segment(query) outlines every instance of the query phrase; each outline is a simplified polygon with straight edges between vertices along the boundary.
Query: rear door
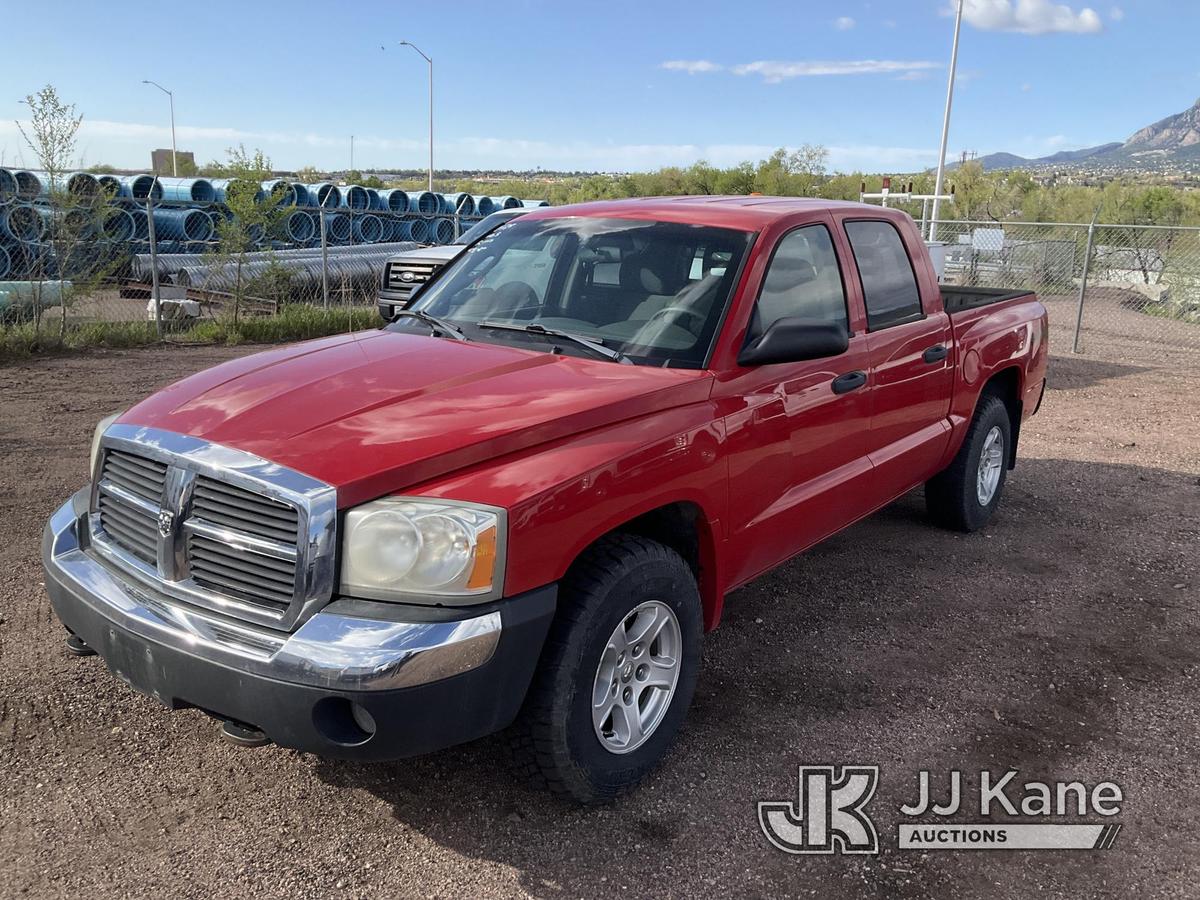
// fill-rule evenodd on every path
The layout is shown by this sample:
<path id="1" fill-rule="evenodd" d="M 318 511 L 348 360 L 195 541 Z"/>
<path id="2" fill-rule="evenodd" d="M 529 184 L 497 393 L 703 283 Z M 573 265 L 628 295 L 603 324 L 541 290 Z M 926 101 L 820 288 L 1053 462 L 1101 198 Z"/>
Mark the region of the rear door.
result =
<path id="1" fill-rule="evenodd" d="M 851 312 L 845 287 L 846 270 L 838 263 L 831 218 L 789 230 L 777 241 L 758 289 L 746 339 L 754 339 L 779 317 L 797 316 L 837 323 L 860 332 L 850 338 L 848 352 L 824 359 L 736 368 L 719 376 L 713 393 L 724 416 L 729 454 L 730 512 L 729 584 L 739 584 L 785 560 L 871 510 L 873 503 L 868 445 L 871 399 L 866 373 L 869 366 L 868 347 L 857 314 Z"/>
<path id="2" fill-rule="evenodd" d="M 948 315 L 942 309 L 939 296 L 922 296 L 914 262 L 926 250 L 912 234 L 907 238 L 891 220 L 854 217 L 842 220 L 867 318 L 866 340 L 870 361 L 873 406 L 870 429 L 870 453 L 880 497 L 893 497 L 928 479 L 937 470 L 950 437 L 948 416 L 953 386 L 953 335 Z"/>

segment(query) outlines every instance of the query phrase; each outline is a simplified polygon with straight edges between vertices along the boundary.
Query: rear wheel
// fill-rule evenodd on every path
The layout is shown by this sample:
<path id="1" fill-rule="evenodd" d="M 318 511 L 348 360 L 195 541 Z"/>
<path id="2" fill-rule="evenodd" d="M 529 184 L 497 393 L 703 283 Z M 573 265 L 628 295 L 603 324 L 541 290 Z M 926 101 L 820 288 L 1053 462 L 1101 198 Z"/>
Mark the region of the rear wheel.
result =
<path id="1" fill-rule="evenodd" d="M 1001 400 L 993 395 L 985 395 L 980 401 L 964 441 L 951 465 L 926 483 L 925 492 L 927 508 L 932 518 L 943 527 L 969 532 L 981 528 L 989 521 L 1000 501 L 1005 483 L 1011 444 L 1011 424 L 1007 407 Z"/>
<path id="2" fill-rule="evenodd" d="M 609 801 L 639 782 L 667 753 L 687 712 L 698 676 L 703 627 L 700 599 L 693 572 L 676 552 L 650 539 L 621 533 L 604 539 L 585 553 L 562 584 L 558 613 L 522 713 L 510 735 L 522 767 L 546 788 L 586 803 Z"/>

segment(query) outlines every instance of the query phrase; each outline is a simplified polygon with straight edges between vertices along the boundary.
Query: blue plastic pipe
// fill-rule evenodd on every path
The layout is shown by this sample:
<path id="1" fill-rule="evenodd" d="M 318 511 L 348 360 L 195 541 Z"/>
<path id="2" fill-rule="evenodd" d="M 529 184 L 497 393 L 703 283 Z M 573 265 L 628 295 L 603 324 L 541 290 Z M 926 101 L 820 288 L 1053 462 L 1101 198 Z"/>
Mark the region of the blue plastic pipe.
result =
<path id="1" fill-rule="evenodd" d="M 0 168 L 0 207 L 15 201 L 17 197 L 18 191 L 16 178 L 10 170 L 4 168 Z"/>
<path id="2" fill-rule="evenodd" d="M 342 205 L 342 197 L 340 189 L 335 185 L 329 182 L 318 183 L 305 185 L 309 195 L 309 204 L 313 206 L 328 209 Z"/>
<path id="3" fill-rule="evenodd" d="M 387 206 L 383 201 L 380 193 L 377 189 L 371 188 L 366 188 L 369 199 L 369 209 L 379 211 L 387 211 Z"/>
<path id="4" fill-rule="evenodd" d="M 287 207 L 298 205 L 296 201 L 296 193 L 293 185 L 287 181 L 278 179 L 261 181 L 261 186 L 264 192 L 264 196 L 278 197 L 278 206 Z"/>
<path id="5" fill-rule="evenodd" d="M 33 207 L 23 205 L 14 205 L 0 209 L 0 232 L 13 240 L 22 242 L 39 241 L 45 234 L 45 224 L 42 218 L 35 212 Z"/>
<path id="6" fill-rule="evenodd" d="M 209 241 L 213 235 L 213 221 L 206 212 L 196 209 L 155 209 L 153 213 L 156 238 L 190 241 Z"/>
<path id="7" fill-rule="evenodd" d="M 18 199 L 24 201 L 31 201 L 35 199 L 40 195 L 42 190 L 40 181 L 35 173 L 28 171 L 19 170 L 12 173 L 17 182 L 18 186 Z"/>
<path id="8" fill-rule="evenodd" d="M 124 176 L 120 179 L 121 185 L 121 196 L 127 198 L 144 203 L 153 188 L 154 200 L 161 200 L 163 196 L 163 187 L 161 181 L 156 181 L 153 175 L 136 175 Z"/>
<path id="9" fill-rule="evenodd" d="M 294 206 L 302 207 L 311 205 L 308 189 L 303 183 L 295 182 L 290 184 L 295 198 Z"/>
<path id="10" fill-rule="evenodd" d="M 432 236 L 433 242 L 437 244 L 450 244 L 455 238 L 455 230 L 453 220 L 445 218 L 439 218 L 434 221 Z"/>
<path id="11" fill-rule="evenodd" d="M 124 242 L 132 240 L 136 232 L 136 224 L 134 218 L 125 210 L 118 207 L 110 207 L 105 211 L 102 222 L 102 229 L 105 237 L 110 240 Z"/>
<path id="12" fill-rule="evenodd" d="M 402 213 L 408 211 L 409 207 L 409 195 L 404 191 L 400 189 L 391 189 L 382 191 L 380 195 L 386 209 L 394 213 Z"/>
<path id="13" fill-rule="evenodd" d="M 472 198 L 474 199 L 476 212 L 479 216 L 484 217 L 496 211 L 498 208 L 491 197 L 477 195 Z"/>
<path id="14" fill-rule="evenodd" d="M 184 202 L 211 203 L 216 199 L 215 191 L 211 182 L 205 179 L 193 178 L 160 178 L 159 183 L 162 188 L 162 200 L 169 202 Z"/>
<path id="15" fill-rule="evenodd" d="M 127 210 L 134 224 L 133 240 L 144 240 L 148 239 L 148 224 L 147 215 L 144 209 L 135 208 Z"/>
<path id="16" fill-rule="evenodd" d="M 341 190 L 341 206 L 355 210 L 366 210 L 370 208 L 370 198 L 366 189 L 358 185 L 348 185 Z"/>
<path id="17" fill-rule="evenodd" d="M 314 220 L 309 213 L 302 211 L 296 211 L 288 214 L 284 220 L 284 233 L 287 240 L 296 243 L 307 242 L 313 238 L 316 227 Z"/>
<path id="18" fill-rule="evenodd" d="M 517 208 L 522 206 L 522 202 L 518 198 L 511 196 L 491 197 L 496 210 L 503 209 Z"/>
<path id="19" fill-rule="evenodd" d="M 265 197 L 264 189 L 252 182 L 235 179 L 213 179 L 211 182 L 217 202 L 226 203 L 228 198 L 228 193 L 231 189 L 237 191 L 239 184 L 243 190 L 254 190 L 253 202 L 261 203 Z"/>
<path id="20" fill-rule="evenodd" d="M 389 222 L 389 231 L 388 240 L 393 241 L 407 241 L 412 240 L 412 224 L 410 221 L 401 219 L 394 219 Z"/>
<path id="21" fill-rule="evenodd" d="M 419 243 L 426 244 L 430 242 L 430 220 L 424 219 L 415 219 L 410 221 L 410 239 Z"/>
<path id="22" fill-rule="evenodd" d="M 547 207 L 551 205 L 547 200 L 541 199 L 543 200 L 521 200 L 522 207 L 531 208 Z"/>
<path id="23" fill-rule="evenodd" d="M 421 191 L 409 195 L 409 211 L 414 212 L 418 212 L 427 215 L 433 215 L 438 213 L 441 206 L 440 199 L 438 195 L 428 191 Z"/>
<path id="24" fill-rule="evenodd" d="M 383 238 L 383 224 L 379 217 L 371 214 L 353 217 L 353 232 L 355 240 L 364 243 L 379 243 Z"/>
<path id="25" fill-rule="evenodd" d="M 324 215 L 327 240 L 340 242 L 350 240 L 352 233 L 352 224 L 349 216 L 343 213 L 333 213 L 328 212 L 321 214 Z"/>

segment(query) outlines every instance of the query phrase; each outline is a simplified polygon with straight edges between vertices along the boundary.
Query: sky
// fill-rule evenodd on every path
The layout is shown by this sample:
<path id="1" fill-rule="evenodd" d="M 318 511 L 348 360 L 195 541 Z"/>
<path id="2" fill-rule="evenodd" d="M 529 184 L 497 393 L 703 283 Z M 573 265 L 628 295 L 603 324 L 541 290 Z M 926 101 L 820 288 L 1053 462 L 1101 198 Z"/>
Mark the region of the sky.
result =
<path id="1" fill-rule="evenodd" d="M 64 0 L 52 10 L 61 27 L 16 30 L 27 37 L 5 42 L 0 74 L 0 165 L 33 165 L 14 122 L 28 114 L 19 99 L 50 83 L 85 116 L 78 144 L 80 163 L 148 168 L 151 148 L 170 146 L 168 98 L 141 80 L 154 79 L 174 92 L 178 146 L 203 162 L 224 159 L 229 146 L 263 149 L 277 168 L 347 169 L 354 134 L 354 166 L 362 171 L 425 167 L 428 156 L 427 63 L 399 40 L 410 40 L 435 59 L 435 165 L 439 168 L 628 171 L 707 160 L 720 166 L 762 158 L 778 147 L 824 144 L 834 171 L 908 172 L 936 165 L 953 28 L 953 0 L 810 2 L 611 0 L 599 5 L 543 0 L 330 3 L 210 0 L 203 4 Z M 948 153 L 1008 151 L 1031 157 L 1123 139 L 1138 128 L 1192 105 L 1200 94 L 1200 66 L 1193 47 L 1200 30 L 1200 4 L 1147 0 L 1089 6 L 1045 0 L 966 0 Z M 0 0 L 10 23 L 27 15 L 14 0 Z"/>

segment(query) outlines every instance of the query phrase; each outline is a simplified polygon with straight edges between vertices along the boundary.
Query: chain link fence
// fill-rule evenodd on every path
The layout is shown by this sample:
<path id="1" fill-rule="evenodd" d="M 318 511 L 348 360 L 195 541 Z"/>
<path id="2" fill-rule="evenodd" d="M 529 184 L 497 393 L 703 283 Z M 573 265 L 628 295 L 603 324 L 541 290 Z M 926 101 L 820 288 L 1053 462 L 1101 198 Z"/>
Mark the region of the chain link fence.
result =
<path id="1" fill-rule="evenodd" d="M 227 180 L 71 175 L 0 171 L 0 328 L 33 328 L 55 333 L 118 323 L 153 323 L 164 338 L 206 319 L 271 315 L 288 306 L 374 308 L 385 262 L 395 254 L 423 246 L 449 244 L 492 212 L 545 202 L 454 193 L 372 189 L 356 185 L 302 184 L 282 180 L 240 184 L 242 203 L 233 196 L 239 185 Z"/>
<path id="2" fill-rule="evenodd" d="M 1036 290 L 1050 313 L 1052 345 L 1056 352 L 1074 352 L 1114 361 L 1164 365 L 1200 363 L 1200 228 L 1100 224 L 945 221 L 938 223 L 937 236 L 945 256 L 943 281 L 958 285 L 1020 287 Z"/>

